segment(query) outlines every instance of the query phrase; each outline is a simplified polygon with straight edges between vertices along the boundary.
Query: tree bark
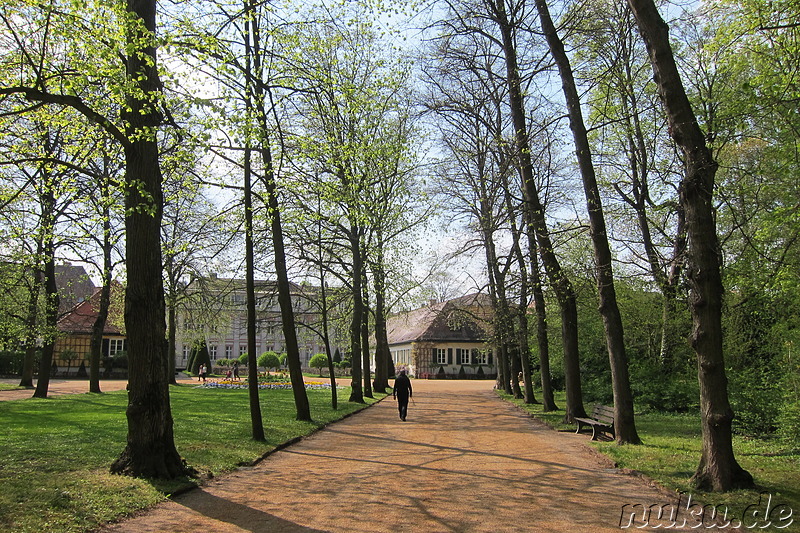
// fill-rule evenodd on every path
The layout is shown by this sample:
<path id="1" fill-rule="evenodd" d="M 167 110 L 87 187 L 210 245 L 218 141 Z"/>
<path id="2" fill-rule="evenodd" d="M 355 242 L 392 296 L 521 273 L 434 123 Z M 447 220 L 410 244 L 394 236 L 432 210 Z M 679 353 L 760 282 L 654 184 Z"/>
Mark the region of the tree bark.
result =
<path id="1" fill-rule="evenodd" d="M 368 398 L 373 398 L 371 382 L 370 356 L 369 341 L 369 309 L 366 303 L 368 296 L 366 288 L 366 268 L 362 275 L 363 284 L 362 285 L 362 299 L 365 303 L 363 307 L 361 329 L 361 346 L 364 396 Z M 363 265 L 366 266 L 366 261 Z"/>
<path id="2" fill-rule="evenodd" d="M 101 393 L 100 380 L 100 364 L 102 356 L 102 345 L 103 335 L 108 317 L 111 297 L 112 269 L 112 245 L 110 239 L 112 229 L 111 226 L 109 202 L 103 201 L 103 261 L 102 284 L 98 306 L 98 314 L 92 328 L 92 334 L 90 342 L 89 389 L 90 393 Z M 101 197 L 106 199 L 109 193 L 109 183 L 101 183 Z"/>
<path id="3" fill-rule="evenodd" d="M 602 204 L 591 155 L 591 150 L 581 110 L 581 104 L 568 56 L 551 18 L 546 0 L 535 0 L 543 32 L 546 38 L 553 58 L 559 70 L 578 161 L 584 187 L 590 226 L 590 232 L 593 244 L 599 296 L 599 308 L 603 321 L 611 370 L 614 405 L 614 431 L 617 444 L 640 444 L 641 441 L 635 428 L 633 395 L 630 386 L 627 354 L 625 348 L 622 320 L 616 298 L 612 264 L 612 256 L 608 240 Z"/>
<path id="4" fill-rule="evenodd" d="M 542 407 L 544 412 L 550 412 L 558 409 L 554 399 L 551 377 L 545 300 L 539 266 L 538 256 L 538 248 L 536 244 L 535 237 L 532 232 L 528 232 L 530 263 L 530 277 L 534 303 L 537 327 L 537 344 L 539 352 L 539 368 L 542 391 Z M 525 216 L 526 224 L 530 228 L 526 212 Z"/>
<path id="5" fill-rule="evenodd" d="M 132 49 L 127 59 L 127 78 L 137 89 L 128 99 L 127 106 L 122 115 L 126 130 L 125 163 L 126 250 L 128 277 L 125 299 L 125 318 L 129 363 L 128 406 L 126 412 L 128 422 L 127 445 L 111 468 L 112 473 L 123 473 L 137 477 L 169 478 L 196 473 L 186 465 L 175 448 L 168 384 L 166 378 L 167 360 L 164 290 L 162 285 L 161 226 L 163 200 L 159 153 L 155 132 L 161 121 L 161 116 L 156 108 L 160 86 L 157 69 L 156 50 L 153 44 L 156 22 L 156 0 L 128 0 L 126 9 L 134 22 L 143 22 L 143 30 L 132 25 L 127 28 L 127 40 Z"/>
<path id="6" fill-rule="evenodd" d="M 252 165 L 253 150 L 251 138 L 248 134 L 245 141 L 244 156 L 244 187 L 245 247 L 245 286 L 246 320 L 248 355 L 248 394 L 251 423 L 251 435 L 254 441 L 266 441 L 260 402 L 256 346 L 256 319 L 254 241 Z M 258 45 L 255 10 L 254 3 L 247 1 L 245 5 L 246 18 L 244 26 L 245 56 L 245 111 L 248 122 L 254 121 L 255 94 L 254 65 L 258 60 L 255 49 Z"/>
<path id="7" fill-rule="evenodd" d="M 296 420 L 311 421 L 310 407 L 303 377 L 293 308 L 291 298 L 291 285 L 289 281 L 277 185 L 270 141 L 270 127 L 267 120 L 267 108 L 266 104 L 270 89 L 262 79 L 263 61 L 262 42 L 258 20 L 255 14 L 256 4 L 248 0 L 247 8 L 254 15 L 249 18 L 253 29 L 252 42 L 252 71 L 248 71 L 246 75 L 252 84 L 253 98 L 257 113 L 257 123 L 259 127 L 260 152 L 264 168 L 264 185 L 267 195 L 267 203 L 272 239 L 274 264 L 278 290 L 278 295 L 286 353 L 296 410 Z"/>
<path id="8" fill-rule="evenodd" d="M 692 109 L 679 74 L 669 41 L 668 28 L 652 0 L 628 0 L 647 48 L 659 93 L 666 111 L 672 137 L 683 153 L 685 173 L 679 189 L 679 198 L 685 213 L 689 243 L 687 275 L 690 287 L 690 305 L 693 321 L 691 343 L 697 355 L 700 390 L 701 420 L 703 445 L 701 458 L 692 482 L 701 490 L 725 491 L 753 486 L 753 477 L 739 465 L 733 453 L 731 424 L 734 415 L 729 403 L 723 353 L 721 317 L 723 290 L 720 272 L 720 253 L 712 200 L 714 183 L 717 166 Z"/>
<path id="9" fill-rule="evenodd" d="M 361 254 L 360 233 L 356 224 L 351 224 L 349 232 L 350 248 L 352 256 L 352 283 L 353 313 L 351 318 L 350 331 L 351 360 L 352 368 L 350 401 L 364 404 L 364 399 L 361 378 L 362 380 L 361 346 L 360 333 L 361 329 L 363 308 L 362 291 L 362 282 L 363 262 Z"/>
<path id="10" fill-rule="evenodd" d="M 391 356 L 389 347 L 386 320 L 386 282 L 383 264 L 383 244 L 382 237 L 380 231 L 377 240 L 376 260 L 373 271 L 375 290 L 375 360 L 376 366 L 373 386 L 376 392 L 385 393 L 389 383 L 389 367 Z"/>
<path id="11" fill-rule="evenodd" d="M 45 327 L 47 328 L 42 353 L 36 387 L 33 397 L 40 398 L 46 398 L 48 394 L 49 384 L 54 353 L 54 347 L 56 332 L 56 325 L 58 320 L 59 300 L 58 290 L 55 277 L 55 268 L 53 224 L 52 225 L 55 200 L 49 193 L 48 199 L 43 203 L 43 207 L 48 210 L 49 216 L 45 215 L 43 223 L 45 233 L 44 246 L 44 277 L 45 299 Z"/>

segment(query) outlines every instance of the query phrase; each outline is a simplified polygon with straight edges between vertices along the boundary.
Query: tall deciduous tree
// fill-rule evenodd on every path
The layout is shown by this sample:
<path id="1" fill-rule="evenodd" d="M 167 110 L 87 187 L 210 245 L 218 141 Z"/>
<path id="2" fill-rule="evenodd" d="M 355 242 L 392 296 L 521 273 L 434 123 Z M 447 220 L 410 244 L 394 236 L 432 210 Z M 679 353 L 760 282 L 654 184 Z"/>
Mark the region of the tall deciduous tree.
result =
<path id="1" fill-rule="evenodd" d="M 159 110 L 161 83 L 159 78 L 155 39 L 156 25 L 156 0 L 128 0 L 126 4 L 126 42 L 129 53 L 126 58 L 126 80 L 130 84 L 125 107 L 122 112 L 126 168 L 125 174 L 126 248 L 128 281 L 125 300 L 125 321 L 128 346 L 129 368 L 128 434 L 126 447 L 112 466 L 112 472 L 144 477 L 171 478 L 191 473 L 175 447 L 167 376 L 168 358 L 165 316 L 165 301 L 162 280 L 161 223 L 163 211 L 162 177 L 159 162 L 159 148 L 155 134 L 163 119 L 163 111 Z"/>
<path id="2" fill-rule="evenodd" d="M 584 187 L 590 224 L 590 230 L 594 251 L 600 310 L 603 320 L 611 370 L 614 401 L 614 433 L 618 443 L 640 444 L 640 439 L 635 427 L 633 397 L 630 385 L 627 354 L 625 348 L 622 320 L 617 302 L 612 265 L 612 256 L 607 235 L 605 218 L 591 154 L 591 149 L 581 110 L 581 102 L 568 56 L 551 17 L 546 0 L 535 0 L 541 25 L 560 75 L 579 166 Z"/>
<path id="3" fill-rule="evenodd" d="M 715 174 L 718 166 L 709 149 L 686 94 L 670 45 L 668 29 L 652 0 L 628 0 L 648 50 L 656 82 L 669 120 L 671 135 L 682 151 L 686 172 L 680 187 L 680 200 L 685 212 L 689 244 L 687 276 L 690 284 L 690 303 L 693 320 L 692 345 L 697 353 L 703 442 L 701 459 L 693 478 L 695 484 L 704 490 L 725 491 L 741 487 L 750 487 L 753 483 L 752 476 L 739 465 L 734 456 L 731 425 L 733 413 L 729 403 L 722 345 L 721 316 L 723 289 L 720 272 L 720 255 L 712 203 Z"/>
<path id="4" fill-rule="evenodd" d="M 523 178 L 526 207 L 528 211 L 529 230 L 535 234 L 546 273 L 557 296 L 561 312 L 565 376 L 567 398 L 565 421 L 573 422 L 575 417 L 586 416 L 581 388 L 578 346 L 577 311 L 575 292 L 556 255 L 535 181 L 522 84 L 515 35 L 520 21 L 515 16 L 524 13 L 524 3 L 513 2 L 510 17 L 504 0 L 484 1 L 488 16 L 497 26 L 501 36 L 500 42 L 506 62 L 506 79 L 508 84 L 510 107 L 515 133 L 515 143 Z"/>

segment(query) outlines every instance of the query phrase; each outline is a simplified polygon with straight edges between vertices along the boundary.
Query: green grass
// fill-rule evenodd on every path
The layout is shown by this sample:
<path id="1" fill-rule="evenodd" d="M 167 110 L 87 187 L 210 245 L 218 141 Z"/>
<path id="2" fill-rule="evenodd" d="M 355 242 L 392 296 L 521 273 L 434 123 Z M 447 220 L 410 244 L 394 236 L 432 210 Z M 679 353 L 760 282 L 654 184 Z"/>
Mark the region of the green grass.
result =
<path id="1" fill-rule="evenodd" d="M 195 482 L 187 479 L 165 484 L 109 474 L 107 469 L 125 446 L 127 426 L 125 415 L 127 393 L 121 391 L 95 395 L 86 394 L 62 396 L 52 399 L 32 399 L 0 402 L 0 454 L 0 531 L 31 532 L 82 532 L 161 501 L 171 492 L 185 488 Z M 205 474 L 219 475 L 234 469 L 240 464 L 250 463 L 280 444 L 364 407 L 348 401 L 350 390 L 339 388 L 339 410 L 330 409 L 331 390 L 308 390 L 313 422 L 294 421 L 296 414 L 291 390 L 260 390 L 262 412 L 267 443 L 256 442 L 251 439 L 248 392 L 244 390 L 207 389 L 183 385 L 170 387 L 176 447 L 190 465 Z"/>
<path id="2" fill-rule="evenodd" d="M 0 383 L 0 391 L 15 390 L 25 389 L 25 387 L 22 387 L 8 383 Z"/>
<path id="3" fill-rule="evenodd" d="M 614 442 L 592 442 L 586 433 L 586 441 L 611 458 L 619 467 L 640 472 L 668 490 L 692 495 L 694 501 L 713 505 L 720 509 L 727 507 L 731 516 L 740 517 L 747 507 L 758 503 L 762 492 L 772 494 L 772 506 L 785 502 L 793 511 L 793 523 L 788 527 L 780 529 L 773 527 L 767 529 L 774 531 L 800 531 L 800 450 L 793 449 L 776 439 L 764 440 L 735 436 L 733 442 L 736 459 L 742 467 L 753 475 L 756 485 L 756 490 L 738 490 L 723 494 L 699 492 L 691 486 L 690 479 L 698 464 L 702 447 L 699 414 L 644 413 L 636 416 L 637 432 L 643 441 L 642 445 L 618 445 Z M 543 414 L 541 405 L 528 405 L 505 394 L 500 395 L 558 431 L 575 431 L 575 424 L 563 424 L 565 400 L 563 393 L 556 396 L 556 402 L 561 410 Z M 587 412 L 591 412 L 591 406 L 587 406 Z M 763 510 L 764 504 L 757 508 Z"/>

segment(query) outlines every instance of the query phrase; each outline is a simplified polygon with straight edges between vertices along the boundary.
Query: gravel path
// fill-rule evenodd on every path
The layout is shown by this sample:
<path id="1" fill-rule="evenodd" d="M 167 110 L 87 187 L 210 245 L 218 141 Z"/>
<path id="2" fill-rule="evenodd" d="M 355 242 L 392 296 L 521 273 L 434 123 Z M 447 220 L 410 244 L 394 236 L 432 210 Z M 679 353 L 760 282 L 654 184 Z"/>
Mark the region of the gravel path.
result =
<path id="1" fill-rule="evenodd" d="M 315 531 L 380 532 L 394 531 L 435 532 L 559 531 L 619 531 L 622 506 L 626 504 L 663 505 L 673 499 L 639 478 L 620 472 L 587 446 L 588 436 L 554 431 L 540 425 L 495 395 L 488 381 L 416 381 L 408 421 L 400 422 L 392 397 L 273 454 L 253 468 L 243 468 L 160 505 L 146 513 L 103 529 L 103 533 L 120 532 L 290 532 Z"/>

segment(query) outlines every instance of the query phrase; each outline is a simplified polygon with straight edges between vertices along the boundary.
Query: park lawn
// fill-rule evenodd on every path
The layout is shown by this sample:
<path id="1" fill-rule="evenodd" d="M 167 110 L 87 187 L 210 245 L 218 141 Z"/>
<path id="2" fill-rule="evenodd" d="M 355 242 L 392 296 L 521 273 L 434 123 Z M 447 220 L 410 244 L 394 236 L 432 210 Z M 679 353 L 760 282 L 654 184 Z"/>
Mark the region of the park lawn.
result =
<path id="1" fill-rule="evenodd" d="M 127 396 L 125 390 L 97 395 L 85 394 L 60 396 L 52 399 L 32 399 L 0 402 L 0 451 L 0 531 L 31 532 L 82 532 L 152 505 L 166 498 L 168 494 L 193 486 L 196 481 L 188 479 L 156 484 L 144 480 L 108 474 L 109 467 L 125 446 L 127 427 L 125 415 Z M 330 408 L 331 393 L 329 389 L 307 390 L 314 422 L 297 422 L 292 390 L 260 390 L 261 407 L 267 443 L 251 440 L 248 390 L 208 389 L 179 384 L 170 388 L 176 447 L 188 463 L 203 474 L 216 476 L 234 469 L 241 464 L 250 464 L 279 445 L 360 409 L 366 405 L 348 402 L 350 388 L 338 388 L 339 409 L 335 411 Z M 367 399 L 367 406 L 377 400 Z"/>
<path id="2" fill-rule="evenodd" d="M 590 441 L 591 434 L 584 433 L 587 442 L 612 459 L 619 467 L 640 472 L 668 490 L 692 496 L 694 501 L 710 504 L 722 511 L 726 506 L 730 512 L 729 517 L 740 517 L 747 507 L 758 503 L 763 492 L 772 495 L 772 509 L 779 503 L 787 504 L 793 511 L 794 522 L 788 527 L 780 529 L 768 528 L 772 531 L 800 531 L 800 449 L 794 449 L 777 439 L 759 439 L 734 436 L 734 452 L 740 465 L 754 476 L 756 490 L 738 490 L 723 494 L 699 492 L 692 487 L 689 481 L 699 462 L 702 444 L 699 414 L 650 413 L 637 414 L 635 419 L 637 431 L 644 444 L 619 446 L 613 441 Z M 562 393 L 556 395 L 556 403 L 561 409 L 550 413 L 543 413 L 541 404 L 528 405 L 505 394 L 500 395 L 556 430 L 575 432 L 576 425 L 563 423 L 565 399 Z M 764 510 L 767 495 L 763 495 L 762 504 L 750 510 Z M 591 406 L 586 406 L 587 412 L 591 413 Z"/>

